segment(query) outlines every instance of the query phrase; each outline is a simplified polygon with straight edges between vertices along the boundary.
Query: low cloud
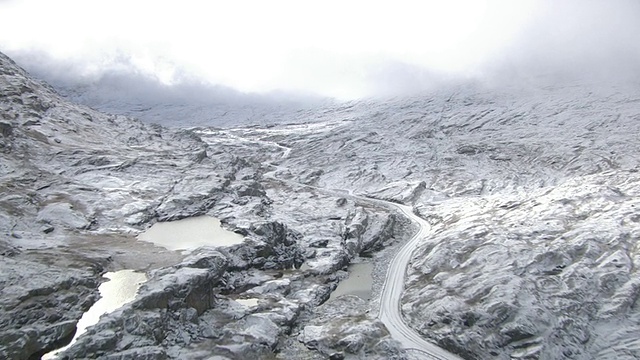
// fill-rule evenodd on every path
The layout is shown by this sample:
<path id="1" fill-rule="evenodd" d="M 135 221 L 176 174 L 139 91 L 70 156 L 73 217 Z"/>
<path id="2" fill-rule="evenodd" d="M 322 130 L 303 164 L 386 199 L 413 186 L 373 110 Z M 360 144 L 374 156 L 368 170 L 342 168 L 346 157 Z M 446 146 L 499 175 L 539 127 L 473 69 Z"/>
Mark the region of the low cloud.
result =
<path id="1" fill-rule="evenodd" d="M 640 33 L 640 2 L 629 0 L 600 1 L 588 0 L 579 1 L 571 0 L 563 1 L 545 2 L 532 22 L 526 27 L 518 38 L 487 64 L 483 70 L 486 78 L 516 81 L 539 78 L 549 81 L 603 81 L 640 80 L 640 43 L 637 38 Z"/>
<path id="2" fill-rule="evenodd" d="M 254 3 L 263 15 L 247 14 L 245 5 L 212 6 L 207 12 L 199 11 L 195 2 L 178 9 L 169 9 L 157 4 L 158 16 L 139 16 L 134 11 L 147 9 L 141 2 L 124 15 L 122 27 L 97 25 L 97 36 L 91 36 L 91 13 L 75 15 L 84 29 L 80 33 L 76 26 L 57 27 L 55 23 L 74 24 L 67 16 L 73 12 L 38 18 L 34 28 L 40 26 L 51 31 L 27 29 L 12 36 L 0 36 L 0 44 L 8 54 L 39 76 L 60 86 L 101 86 L 118 96 L 133 96 L 150 101 L 205 101 L 235 103 L 269 101 L 304 101 L 322 96 L 350 99 L 366 96 L 402 96 L 428 91 L 452 83 L 481 80 L 492 83 L 513 83 L 573 81 L 626 81 L 640 79 L 640 41 L 640 2 L 633 0 L 600 1 L 596 0 L 492 0 L 482 1 L 453 0 L 449 2 L 424 2 L 419 6 L 408 1 L 401 1 L 393 6 L 367 2 L 341 7 L 338 1 L 311 8 L 289 0 L 268 5 Z M 8 12 L 32 11 L 17 1 L 1 9 Z M 61 1 L 78 11 L 89 11 L 91 7 L 83 2 Z M 119 14 L 120 1 L 113 1 L 113 7 L 103 6 L 102 11 Z M 3 22 L 0 33 L 10 34 L 3 26 L 18 26 Z M 204 21 L 215 14 L 219 22 Z M 57 44 L 58 39 L 68 39 L 66 43 Z M 196 18 L 190 19 L 185 14 L 197 14 Z M 56 5 L 50 11 L 64 7 Z"/>
<path id="3" fill-rule="evenodd" d="M 134 98 L 139 101 L 151 103 L 152 102 L 217 103 L 252 103 L 269 102 L 279 99 L 285 102 L 295 103 L 316 102 L 320 98 L 311 94 L 288 94 L 284 92 L 256 93 L 245 93 L 226 86 L 214 84 L 201 80 L 195 75 L 185 70 L 177 72 L 173 78 L 173 84 L 165 84 L 159 77 L 152 73 L 141 71 L 125 55 L 116 61 L 109 61 L 98 71 L 87 71 L 87 64 L 83 61 L 58 60 L 41 51 L 19 51 L 11 54 L 14 59 L 30 73 L 49 82 L 66 93 L 88 91 L 96 96 L 103 96 L 105 101 L 116 99 Z M 92 99 L 92 102 L 98 102 L 100 99 Z"/>

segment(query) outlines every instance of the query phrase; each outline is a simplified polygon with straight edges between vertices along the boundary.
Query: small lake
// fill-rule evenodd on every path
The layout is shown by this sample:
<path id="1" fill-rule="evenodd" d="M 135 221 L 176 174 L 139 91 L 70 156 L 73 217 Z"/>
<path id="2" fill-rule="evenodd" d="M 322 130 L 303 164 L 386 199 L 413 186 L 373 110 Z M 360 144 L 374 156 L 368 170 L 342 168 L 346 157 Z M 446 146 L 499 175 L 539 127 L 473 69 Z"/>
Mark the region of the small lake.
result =
<path id="1" fill-rule="evenodd" d="M 342 295 L 355 295 L 366 301 L 371 300 L 373 279 L 372 277 L 373 267 L 373 263 L 358 263 L 348 266 L 348 277 L 340 282 L 336 289 L 330 294 L 330 299 L 334 299 Z"/>
<path id="2" fill-rule="evenodd" d="M 44 355 L 42 359 L 46 360 L 55 359 L 57 354 L 65 350 L 73 344 L 79 336 L 83 334 L 89 326 L 95 325 L 99 320 L 102 315 L 109 313 L 119 308 L 134 299 L 138 289 L 142 283 L 146 281 L 146 275 L 132 270 L 122 270 L 115 272 L 109 272 L 103 275 L 110 280 L 101 284 L 98 289 L 101 297 L 88 311 L 84 313 L 78 323 L 76 332 L 70 343 L 64 347 L 56 350 Z"/>
<path id="3" fill-rule="evenodd" d="M 200 216 L 168 222 L 162 222 L 156 223 L 144 232 L 138 235 L 139 240 L 150 242 L 166 248 L 170 250 L 192 250 L 202 246 L 227 246 L 242 243 L 243 236 L 222 228 L 219 219 L 208 216 Z"/>

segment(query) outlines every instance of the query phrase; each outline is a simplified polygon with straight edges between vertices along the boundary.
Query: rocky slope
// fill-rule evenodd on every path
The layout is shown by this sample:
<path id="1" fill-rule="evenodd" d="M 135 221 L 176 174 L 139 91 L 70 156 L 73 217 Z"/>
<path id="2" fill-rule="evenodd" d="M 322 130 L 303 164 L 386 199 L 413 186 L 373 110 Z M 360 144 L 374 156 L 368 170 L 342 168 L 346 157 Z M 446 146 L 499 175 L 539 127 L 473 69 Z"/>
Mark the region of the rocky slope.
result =
<path id="1" fill-rule="evenodd" d="M 366 197 L 413 205 L 415 212 L 432 224 L 429 235 L 413 253 L 401 307 L 407 322 L 422 335 L 467 359 L 638 358 L 637 263 L 639 222 L 638 195 L 640 92 L 635 84 L 594 84 L 534 85 L 518 88 L 489 88 L 476 84 L 452 87 L 416 97 L 337 104 L 294 119 L 302 124 L 264 127 L 165 129 L 65 102 L 48 87 L 32 79 L 5 57 L 0 56 L 2 181 L 0 197 L 2 285 L 0 290 L 1 356 L 19 358 L 34 357 L 70 337 L 79 316 L 95 299 L 100 276 L 105 270 L 128 268 L 148 270 L 151 278 L 133 302 L 104 318 L 63 355 L 72 358 L 281 358 L 408 358 L 375 317 L 376 299 L 371 304 L 350 296 L 324 303 L 349 262 L 359 256 L 373 256 L 380 269 L 392 252 L 376 252 L 409 237 L 412 230 L 402 215 Z M 197 250 L 187 257 L 133 241 L 133 236 L 153 222 L 206 214 L 221 218 L 226 227 L 245 236 L 245 243 L 227 248 Z M 22 314 L 20 322 L 11 315 L 18 310 Z"/>
<path id="2" fill-rule="evenodd" d="M 335 121 L 299 132 L 295 127 L 272 129 L 236 129 L 236 135 L 275 142 L 292 149 L 289 157 L 281 162 L 282 177 L 324 188 L 339 188 L 367 196 L 415 205 L 415 210 L 432 224 L 431 234 L 414 253 L 403 300 L 403 311 L 407 320 L 426 337 L 467 358 L 635 358 L 640 356 L 636 337 L 638 320 L 636 259 L 638 254 L 638 194 L 640 93 L 634 84 L 580 84 L 561 86 L 537 86 L 515 89 L 491 89 L 480 86 L 448 89 L 422 97 L 353 103 L 334 109 Z"/>
<path id="3" fill-rule="evenodd" d="M 68 342 L 82 313 L 98 298 L 97 287 L 104 272 L 126 268 L 149 272 L 150 279 L 133 302 L 105 317 L 60 356 L 64 358 L 165 359 L 242 358 L 274 358 L 293 350 L 299 358 L 321 358 L 321 353 L 297 341 L 301 320 L 311 318 L 343 275 L 342 269 L 355 257 L 402 234 L 404 228 L 394 226 L 393 216 L 385 209 L 340 198 L 312 188 L 297 187 L 266 176 L 283 152 L 266 143 L 228 142 L 225 136 L 207 135 L 207 142 L 192 130 L 171 130 L 120 116 L 108 115 L 66 101 L 47 85 L 33 79 L 4 55 L 0 55 L 0 168 L 0 274 L 0 358 L 33 359 Z M 166 221 L 205 214 L 220 217 L 225 227 L 246 237 L 242 244 L 216 250 L 203 247 L 188 256 L 136 241 L 135 235 L 157 221 Z M 336 349 L 334 356 L 388 358 L 388 354 L 402 354 L 382 328 L 369 341 L 390 343 L 373 351 L 363 346 Z M 373 322 L 371 315 L 348 319 L 344 337 L 361 321 Z M 244 306 L 235 299 L 248 298 L 257 305 Z"/>

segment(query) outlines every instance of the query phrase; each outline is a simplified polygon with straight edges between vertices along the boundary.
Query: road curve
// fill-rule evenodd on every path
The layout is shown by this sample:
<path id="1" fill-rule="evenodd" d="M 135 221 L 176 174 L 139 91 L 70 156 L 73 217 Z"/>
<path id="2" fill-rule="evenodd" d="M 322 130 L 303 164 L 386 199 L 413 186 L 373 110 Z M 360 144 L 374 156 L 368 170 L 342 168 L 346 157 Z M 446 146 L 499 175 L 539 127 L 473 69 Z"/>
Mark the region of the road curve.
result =
<path id="1" fill-rule="evenodd" d="M 262 175 L 274 180 L 299 186 L 304 186 L 338 196 L 348 196 L 361 201 L 377 203 L 384 206 L 396 208 L 419 227 L 418 232 L 405 244 L 401 248 L 389 265 L 384 284 L 382 288 L 378 318 L 384 323 L 393 339 L 399 341 L 405 349 L 418 353 L 421 358 L 433 360 L 461 360 L 463 359 L 449 352 L 426 340 L 418 333 L 404 322 L 401 311 L 401 299 L 407 267 L 414 249 L 422 239 L 427 236 L 430 226 L 425 220 L 414 214 L 411 207 L 383 200 L 356 195 L 351 191 L 343 189 L 328 189 L 277 178 L 275 175 L 275 171 L 284 168 L 273 163 L 269 163 L 275 170 Z M 292 149 L 271 141 L 259 140 L 251 140 L 232 135 L 235 138 L 245 141 L 260 143 L 276 147 L 283 150 L 282 159 L 288 158 Z M 227 131 L 223 133 L 230 135 Z"/>
<path id="2" fill-rule="evenodd" d="M 385 325 L 393 338 L 401 343 L 405 349 L 414 349 L 419 351 L 425 359 L 452 360 L 460 360 L 461 358 L 449 352 L 426 340 L 404 322 L 401 311 L 401 299 L 407 267 L 414 249 L 421 239 L 427 236 L 430 226 L 425 220 L 414 214 L 411 207 L 390 202 L 384 201 L 387 205 L 391 205 L 399 210 L 408 218 L 419 226 L 419 230 L 398 252 L 390 263 L 381 294 L 380 303 L 380 308 L 378 316 Z"/>

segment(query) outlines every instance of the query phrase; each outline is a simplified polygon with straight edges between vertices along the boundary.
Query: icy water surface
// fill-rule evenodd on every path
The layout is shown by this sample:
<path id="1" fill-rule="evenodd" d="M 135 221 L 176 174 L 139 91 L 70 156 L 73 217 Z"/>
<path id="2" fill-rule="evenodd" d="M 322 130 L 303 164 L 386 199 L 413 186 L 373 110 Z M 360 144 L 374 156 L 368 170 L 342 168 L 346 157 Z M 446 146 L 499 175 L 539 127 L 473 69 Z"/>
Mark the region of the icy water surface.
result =
<path id="1" fill-rule="evenodd" d="M 347 278 L 340 282 L 335 291 L 331 294 L 330 299 L 334 299 L 342 295 L 355 295 L 367 301 L 371 299 L 373 278 L 372 279 L 373 263 L 357 263 L 349 266 L 348 269 L 349 274 Z"/>
<path id="2" fill-rule="evenodd" d="M 246 307 L 250 307 L 258 305 L 258 299 L 254 298 L 251 298 L 247 299 L 236 299 L 235 301 Z"/>
<path id="3" fill-rule="evenodd" d="M 227 246 L 240 243 L 244 240 L 242 236 L 231 231 L 226 230 L 221 227 L 219 219 L 208 216 L 200 216 L 198 217 L 188 218 L 176 221 L 156 223 L 146 231 L 138 236 L 139 240 L 147 241 L 166 248 L 170 250 L 191 250 L 203 246 Z"/>
<path id="4" fill-rule="evenodd" d="M 57 354 L 66 349 L 74 343 L 78 337 L 84 333 L 89 326 L 95 325 L 103 314 L 109 313 L 119 308 L 128 302 L 133 300 L 139 287 L 146 279 L 145 274 L 136 272 L 132 270 L 123 270 L 115 272 L 108 272 L 103 276 L 111 280 L 100 284 L 99 289 L 101 298 L 84 314 L 78 323 L 76 332 L 72 340 L 67 346 L 49 353 L 41 358 L 45 360 L 50 359 L 55 359 Z"/>

